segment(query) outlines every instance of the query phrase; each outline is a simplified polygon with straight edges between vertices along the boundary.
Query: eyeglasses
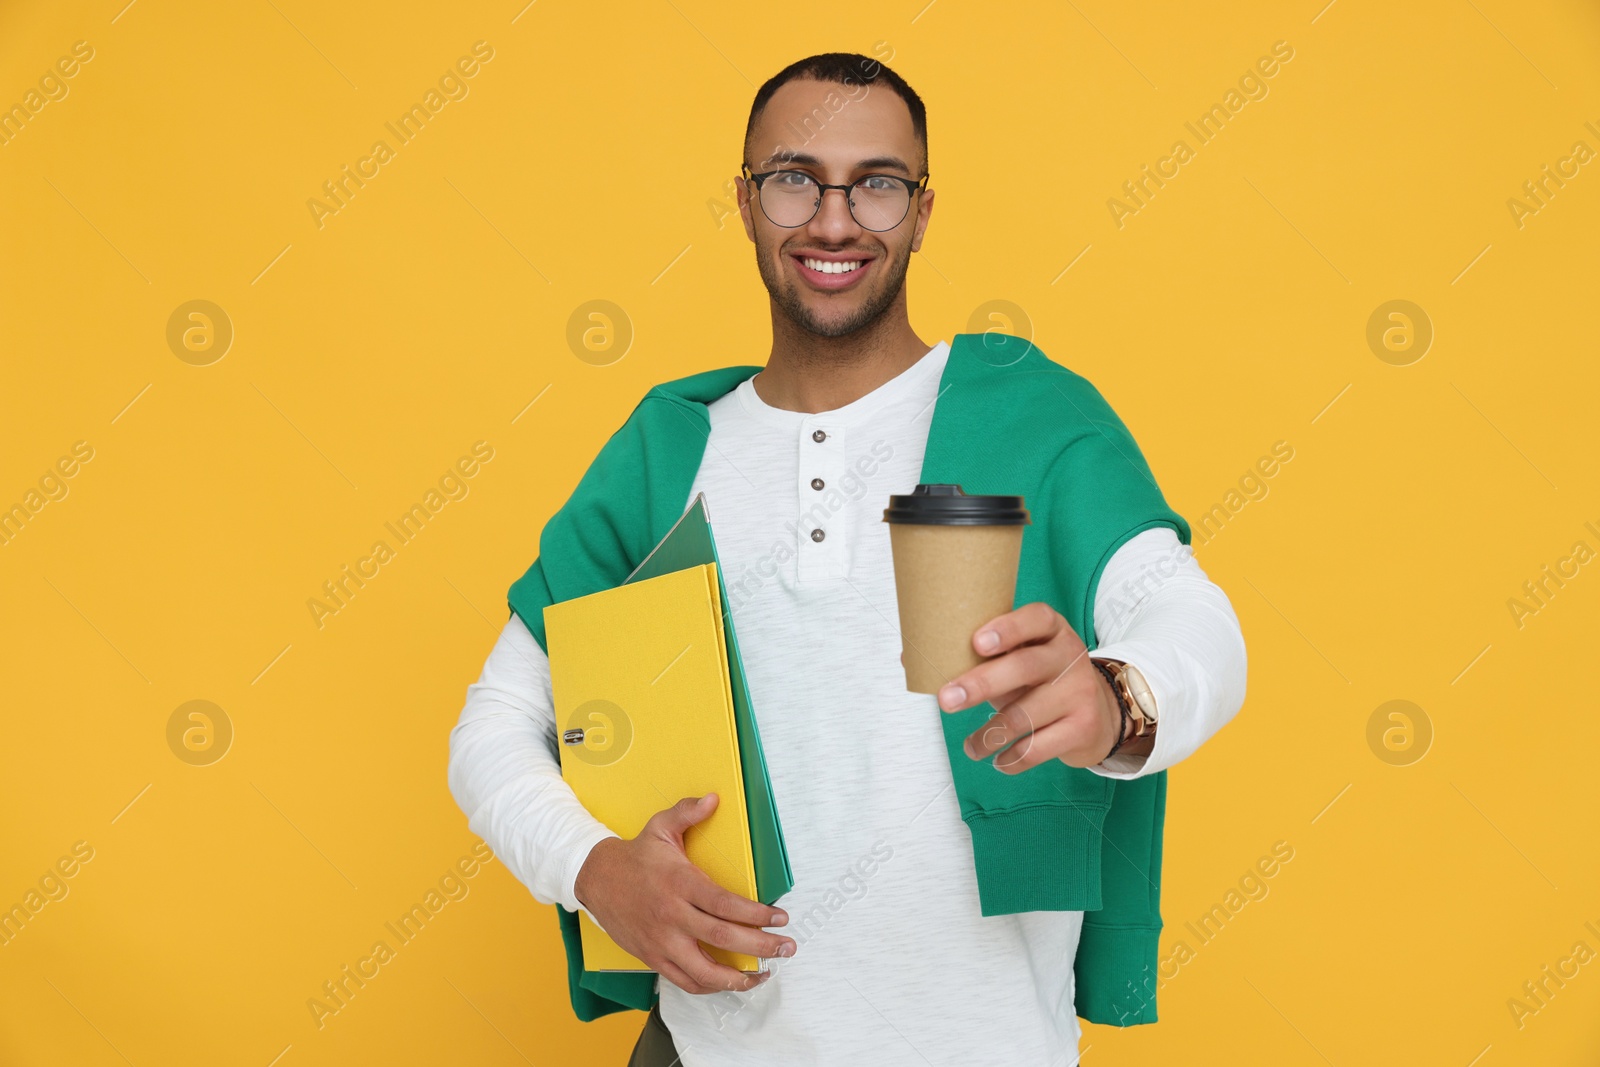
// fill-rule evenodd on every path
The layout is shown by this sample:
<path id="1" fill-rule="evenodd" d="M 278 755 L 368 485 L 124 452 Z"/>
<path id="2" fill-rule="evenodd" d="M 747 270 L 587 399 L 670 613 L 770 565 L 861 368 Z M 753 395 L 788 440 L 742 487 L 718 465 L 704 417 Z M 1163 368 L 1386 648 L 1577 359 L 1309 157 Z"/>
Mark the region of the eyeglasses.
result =
<path id="1" fill-rule="evenodd" d="M 892 175 L 869 174 L 847 185 L 825 185 L 808 173 L 796 170 L 779 170 L 753 174 L 747 164 L 742 167 L 745 176 L 755 184 L 761 209 L 768 219 L 780 227 L 795 228 L 806 225 L 818 212 L 826 191 L 834 189 L 844 190 L 851 215 L 861 227 L 878 233 L 893 229 L 907 216 L 913 195 L 924 188 L 929 177 L 926 173 L 916 181 Z"/>

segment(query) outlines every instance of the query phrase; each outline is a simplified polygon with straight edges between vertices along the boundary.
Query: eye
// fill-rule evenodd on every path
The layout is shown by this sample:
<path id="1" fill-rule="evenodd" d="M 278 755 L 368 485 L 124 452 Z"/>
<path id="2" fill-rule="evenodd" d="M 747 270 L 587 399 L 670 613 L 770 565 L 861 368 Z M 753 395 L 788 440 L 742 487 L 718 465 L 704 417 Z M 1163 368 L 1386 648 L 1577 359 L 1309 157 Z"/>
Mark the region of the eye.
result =
<path id="1" fill-rule="evenodd" d="M 769 181 L 779 188 L 787 190 L 801 190 L 814 183 L 808 174 L 796 171 L 780 171 L 772 175 Z"/>
<path id="2" fill-rule="evenodd" d="M 857 187 L 870 192 L 886 192 L 895 188 L 899 184 L 891 178 L 879 175 L 872 175 L 861 179 L 856 183 Z"/>

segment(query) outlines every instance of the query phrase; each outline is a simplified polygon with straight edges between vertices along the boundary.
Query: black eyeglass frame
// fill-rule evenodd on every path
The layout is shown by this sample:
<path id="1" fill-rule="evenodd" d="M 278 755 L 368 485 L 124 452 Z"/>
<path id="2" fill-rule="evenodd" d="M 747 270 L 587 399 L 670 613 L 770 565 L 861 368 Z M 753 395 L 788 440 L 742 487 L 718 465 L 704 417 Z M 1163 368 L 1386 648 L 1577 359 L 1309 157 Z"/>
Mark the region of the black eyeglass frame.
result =
<path id="1" fill-rule="evenodd" d="M 896 175 L 875 173 L 862 176 L 851 183 L 842 185 L 822 183 L 809 173 L 791 168 L 783 168 L 755 174 L 747 164 L 742 164 L 741 169 L 745 178 L 754 182 L 759 197 L 764 180 L 779 173 L 797 173 L 809 178 L 816 186 L 818 191 L 812 215 L 802 222 L 791 225 L 779 223 L 766 213 L 764 203 L 761 208 L 764 216 L 775 225 L 785 228 L 798 228 L 809 224 L 820 210 L 826 192 L 831 189 L 838 189 L 844 192 L 852 219 L 870 232 L 887 232 L 896 228 L 909 216 L 912 199 L 926 187 L 931 174 L 925 173 L 916 181 Z M 881 229 L 874 229 L 864 224 L 854 214 L 854 205 L 849 192 L 861 182 L 870 178 L 886 178 L 899 182 L 907 187 L 908 197 L 906 213 L 892 225 Z"/>

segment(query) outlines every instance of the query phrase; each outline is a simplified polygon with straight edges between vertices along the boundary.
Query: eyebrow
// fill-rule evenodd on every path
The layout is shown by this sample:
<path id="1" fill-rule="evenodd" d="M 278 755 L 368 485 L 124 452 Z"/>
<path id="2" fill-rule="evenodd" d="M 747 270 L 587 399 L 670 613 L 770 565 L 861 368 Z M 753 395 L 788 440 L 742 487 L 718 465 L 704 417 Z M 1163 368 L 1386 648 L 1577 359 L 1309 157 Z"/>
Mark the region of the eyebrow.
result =
<path id="1" fill-rule="evenodd" d="M 858 161 L 854 170 L 873 169 L 894 169 L 909 175 L 912 171 L 902 159 L 892 156 L 877 156 Z M 776 153 L 768 159 L 780 165 L 792 165 L 807 166 L 820 169 L 825 165 L 818 158 L 804 153 L 781 153 L 781 159 L 777 158 L 780 154 Z"/>

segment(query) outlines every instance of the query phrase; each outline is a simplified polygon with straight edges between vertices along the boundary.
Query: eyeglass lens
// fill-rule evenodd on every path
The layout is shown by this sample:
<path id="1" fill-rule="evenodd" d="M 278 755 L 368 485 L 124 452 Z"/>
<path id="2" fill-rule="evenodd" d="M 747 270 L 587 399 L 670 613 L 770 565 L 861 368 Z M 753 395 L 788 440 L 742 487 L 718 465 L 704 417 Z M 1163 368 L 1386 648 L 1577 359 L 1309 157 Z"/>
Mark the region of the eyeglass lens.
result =
<path id="1" fill-rule="evenodd" d="M 758 194 L 763 211 L 776 225 L 792 228 L 807 224 L 820 208 L 820 194 L 817 181 L 808 174 L 798 171 L 780 171 L 763 180 Z M 909 209 L 911 193 L 905 184 L 887 177 L 869 175 L 853 185 L 849 192 L 849 208 L 857 223 L 867 230 L 880 231 L 892 229 L 904 219 Z"/>

